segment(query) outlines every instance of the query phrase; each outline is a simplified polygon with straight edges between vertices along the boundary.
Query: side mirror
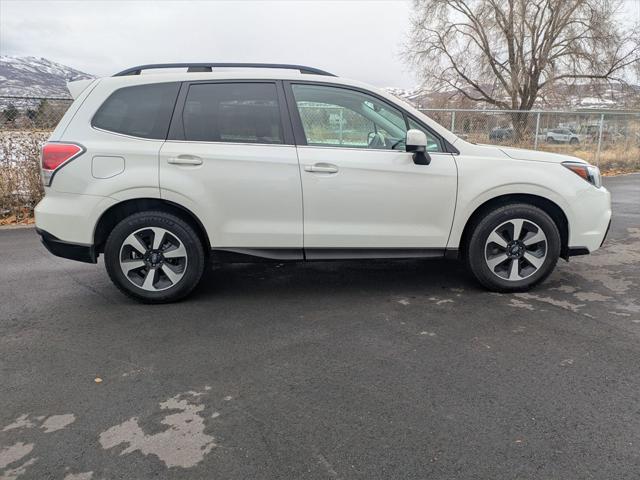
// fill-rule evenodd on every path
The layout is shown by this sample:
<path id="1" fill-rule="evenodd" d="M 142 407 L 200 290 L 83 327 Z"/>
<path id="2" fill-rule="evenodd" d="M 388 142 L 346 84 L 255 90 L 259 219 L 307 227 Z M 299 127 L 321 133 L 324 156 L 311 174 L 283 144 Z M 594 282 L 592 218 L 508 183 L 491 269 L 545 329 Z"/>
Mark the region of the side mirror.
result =
<path id="1" fill-rule="evenodd" d="M 418 165 L 430 165 L 431 159 L 426 150 L 427 144 L 427 138 L 425 133 L 416 129 L 409 129 L 406 134 L 405 151 L 414 153 L 413 158 L 414 163 Z"/>

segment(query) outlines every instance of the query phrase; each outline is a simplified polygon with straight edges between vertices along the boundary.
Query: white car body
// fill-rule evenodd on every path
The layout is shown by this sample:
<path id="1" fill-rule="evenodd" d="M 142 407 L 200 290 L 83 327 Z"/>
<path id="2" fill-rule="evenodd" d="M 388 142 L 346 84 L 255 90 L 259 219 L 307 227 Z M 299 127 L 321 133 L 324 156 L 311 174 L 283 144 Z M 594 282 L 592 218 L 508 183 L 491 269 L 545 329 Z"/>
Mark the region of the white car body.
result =
<path id="1" fill-rule="evenodd" d="M 579 143 L 584 140 L 584 136 L 579 135 L 570 130 L 566 128 L 561 128 L 557 129 L 551 129 L 546 132 L 545 136 L 546 142 L 557 143 Z"/>
<path id="2" fill-rule="evenodd" d="M 98 223 L 111 208 L 125 202 L 146 199 L 170 203 L 188 212 L 202 227 L 212 250 L 259 253 L 266 257 L 301 259 L 456 255 L 467 224 L 480 207 L 500 197 L 537 198 L 555 205 L 567 220 L 562 254 L 595 252 L 603 242 L 611 216 L 610 194 L 603 186 L 594 186 L 563 166 L 564 161 L 585 163 L 579 159 L 550 153 L 467 143 L 416 109 L 377 88 L 342 78 L 285 71 L 256 70 L 191 73 L 162 73 L 101 78 L 74 87 L 78 96 L 50 137 L 49 142 L 76 142 L 87 150 L 58 170 L 36 209 L 36 226 L 53 242 L 90 249 L 82 259 L 94 262 L 100 252 Z M 432 152 L 430 165 L 415 165 L 411 152 L 301 145 L 295 143 L 274 145 L 221 142 L 201 142 L 138 138 L 92 127 L 92 119 L 104 101 L 116 90 L 136 85 L 170 82 L 253 81 L 301 82 L 359 89 L 370 93 L 416 119 L 444 139 L 460 153 Z M 336 167 L 336 172 L 311 171 L 315 165 Z"/>

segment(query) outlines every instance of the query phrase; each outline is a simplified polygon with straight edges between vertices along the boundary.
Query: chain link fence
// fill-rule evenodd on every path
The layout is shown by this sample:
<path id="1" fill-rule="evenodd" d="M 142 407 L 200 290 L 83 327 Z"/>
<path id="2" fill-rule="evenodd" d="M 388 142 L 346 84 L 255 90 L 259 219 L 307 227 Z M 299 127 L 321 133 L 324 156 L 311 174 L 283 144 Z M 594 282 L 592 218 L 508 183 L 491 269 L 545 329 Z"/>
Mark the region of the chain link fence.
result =
<path id="1" fill-rule="evenodd" d="M 71 104 L 73 100 L 69 98 L 22 97 L 10 96 L 0 96 L 0 129 L 3 131 L 14 130 L 51 130 L 55 127 Z"/>
<path id="2" fill-rule="evenodd" d="M 572 111 L 533 111 L 529 112 L 496 110 L 435 109 L 420 108 L 421 111 L 465 140 L 481 144 L 493 144 L 546 151 L 579 157 L 593 164 L 599 165 L 604 171 L 615 172 L 640 170 L 640 112 L 594 112 Z"/>
<path id="3" fill-rule="evenodd" d="M 499 110 L 430 109 L 419 108 L 426 114 L 461 137 L 472 142 L 535 149 L 576 156 L 599 166 L 605 172 L 614 173 L 640 170 L 640 112 L 603 112 L 547 111 L 518 112 Z M 39 170 L 39 153 L 42 145 L 72 103 L 70 98 L 7 97 L 0 96 L 0 224 L 27 221 L 32 218 L 33 209 L 42 194 Z M 367 139 L 362 136 L 364 118 L 345 108 L 310 104 L 301 106 L 301 118 L 316 129 L 309 134 L 321 143 L 325 141 L 352 146 L 366 146 Z"/>
<path id="4" fill-rule="evenodd" d="M 368 137 L 362 133 L 373 131 L 372 122 L 363 116 L 356 113 L 352 110 L 337 106 L 301 102 L 299 106 L 301 120 L 310 143 L 317 144 L 342 145 L 350 147 L 366 147 L 368 143 Z"/>
<path id="5" fill-rule="evenodd" d="M 43 191 L 40 175 L 39 157 L 41 147 L 73 101 L 65 98 L 0 97 L 0 224 L 11 223 L 22 223 L 32 221 L 34 207 L 41 198 Z"/>

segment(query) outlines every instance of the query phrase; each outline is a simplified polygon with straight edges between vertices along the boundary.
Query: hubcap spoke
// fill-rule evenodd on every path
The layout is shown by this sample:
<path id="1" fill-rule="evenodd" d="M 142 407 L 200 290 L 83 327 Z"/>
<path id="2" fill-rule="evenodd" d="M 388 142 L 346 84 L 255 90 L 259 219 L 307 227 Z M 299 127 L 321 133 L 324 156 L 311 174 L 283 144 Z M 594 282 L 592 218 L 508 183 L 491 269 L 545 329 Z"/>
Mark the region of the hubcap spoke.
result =
<path id="1" fill-rule="evenodd" d="M 155 290 L 154 286 L 156 274 L 156 270 L 154 269 L 148 269 L 148 270 L 143 283 L 142 288 L 146 290 Z"/>
<path id="2" fill-rule="evenodd" d="M 182 277 L 182 274 L 174 272 L 168 264 L 164 264 L 161 268 L 162 272 L 167 276 L 172 283 L 173 284 L 177 283 Z"/>
<path id="3" fill-rule="evenodd" d="M 519 263 L 518 259 L 512 259 L 509 271 L 509 280 L 518 280 L 521 278 L 519 274 Z"/>
<path id="4" fill-rule="evenodd" d="M 512 240 L 519 240 L 522 232 L 522 228 L 524 221 L 523 219 L 515 219 L 511 221 L 511 222 L 513 226 L 513 236 Z"/>
<path id="5" fill-rule="evenodd" d="M 497 266 L 508 259 L 507 255 L 503 253 L 503 254 L 498 255 L 488 260 L 487 259 L 487 264 L 491 271 L 494 271 L 496 266 Z"/>
<path id="6" fill-rule="evenodd" d="M 130 272 L 132 270 L 140 268 L 144 266 L 145 266 L 145 262 L 142 260 L 131 260 L 127 261 L 122 261 L 121 263 L 123 270 L 126 274 Z"/>
<path id="7" fill-rule="evenodd" d="M 535 244 L 546 240 L 546 236 L 544 234 L 541 230 L 538 230 L 534 235 L 524 240 L 523 243 L 527 246 L 533 245 Z"/>
<path id="8" fill-rule="evenodd" d="M 186 250 L 182 244 L 179 245 L 179 246 L 171 250 L 170 250 L 163 252 L 163 256 L 166 258 L 177 258 L 186 257 Z"/>
<path id="9" fill-rule="evenodd" d="M 159 250 L 161 245 L 162 245 L 166 232 L 166 230 L 159 228 L 152 228 L 150 229 L 153 233 L 153 243 L 152 248 L 155 250 Z"/>
<path id="10" fill-rule="evenodd" d="M 541 267 L 544 262 L 545 258 L 546 257 L 537 257 L 532 254 L 529 252 L 525 252 L 524 257 L 530 264 L 534 266 L 536 270 Z"/>
<path id="11" fill-rule="evenodd" d="M 127 245 L 131 247 L 137 251 L 141 256 L 149 249 L 138 237 L 135 232 L 133 233 L 127 237 L 123 243 L 123 246 Z"/>
<path id="12" fill-rule="evenodd" d="M 490 234 L 488 241 L 496 244 L 500 246 L 501 247 L 506 249 L 507 245 L 507 241 L 500 235 L 499 235 L 497 231 L 495 231 Z"/>

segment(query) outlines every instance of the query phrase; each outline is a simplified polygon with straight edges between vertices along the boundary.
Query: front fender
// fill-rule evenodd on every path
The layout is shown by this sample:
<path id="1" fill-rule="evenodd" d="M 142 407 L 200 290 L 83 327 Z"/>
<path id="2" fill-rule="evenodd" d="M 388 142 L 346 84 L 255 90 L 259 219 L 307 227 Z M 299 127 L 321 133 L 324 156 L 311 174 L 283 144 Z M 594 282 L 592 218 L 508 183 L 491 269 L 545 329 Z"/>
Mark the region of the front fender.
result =
<path id="1" fill-rule="evenodd" d="M 465 226 L 475 211 L 487 202 L 501 196 L 518 194 L 537 196 L 552 202 L 562 210 L 567 218 L 570 230 L 573 213 L 569 200 L 576 195 L 573 179 L 566 175 L 566 169 L 561 165 L 549 163 L 520 161 L 512 159 L 498 159 L 494 160 L 458 158 L 459 172 L 459 186 L 456 209 L 447 248 L 454 249 L 459 247 Z"/>

